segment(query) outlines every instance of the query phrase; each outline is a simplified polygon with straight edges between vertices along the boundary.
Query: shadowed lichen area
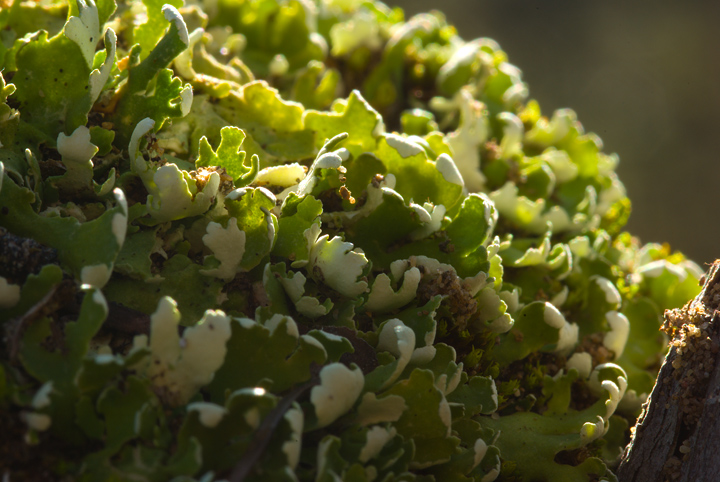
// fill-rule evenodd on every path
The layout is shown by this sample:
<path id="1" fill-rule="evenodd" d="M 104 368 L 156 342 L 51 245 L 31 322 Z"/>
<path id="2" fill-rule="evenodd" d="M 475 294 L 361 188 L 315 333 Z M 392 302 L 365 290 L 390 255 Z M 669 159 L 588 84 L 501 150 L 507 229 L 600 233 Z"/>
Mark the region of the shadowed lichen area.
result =
<path id="1" fill-rule="evenodd" d="M 437 11 L 405 19 L 402 11 L 368 0 L 221 0 L 198 2 L 79 0 L 75 3 L 14 1 L 0 11 L 0 316 L 4 337 L 0 352 L 0 471 L 11 480 L 216 481 L 609 481 L 632 424 L 653 385 L 668 340 L 660 330 L 663 310 L 680 307 L 699 292 L 700 268 L 664 245 L 644 245 L 622 230 L 631 208 L 615 170 L 619 157 L 603 153 L 600 138 L 585 131 L 569 108 L 545 116 L 501 48 L 489 38 L 465 42 Z"/>

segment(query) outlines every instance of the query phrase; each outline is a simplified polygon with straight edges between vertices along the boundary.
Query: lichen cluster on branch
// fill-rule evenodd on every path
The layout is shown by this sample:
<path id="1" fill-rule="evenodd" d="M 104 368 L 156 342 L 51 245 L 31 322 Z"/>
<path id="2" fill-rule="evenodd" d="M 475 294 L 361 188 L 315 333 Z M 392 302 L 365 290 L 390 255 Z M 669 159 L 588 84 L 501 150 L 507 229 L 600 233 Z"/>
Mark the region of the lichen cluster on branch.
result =
<path id="1" fill-rule="evenodd" d="M 12 478 L 50 474 L 70 480 L 327 480 L 370 481 L 616 480 L 611 470 L 627 437 L 627 428 L 651 389 L 667 341 L 659 330 L 663 310 L 681 306 L 698 292 L 699 267 L 664 245 L 644 245 L 623 230 L 631 206 L 615 170 L 619 157 L 603 153 L 600 138 L 585 131 L 569 108 L 545 116 L 501 48 L 490 38 L 464 42 L 438 11 L 404 20 L 403 12 L 370 0 L 278 0 L 156 1 L 79 0 L 72 2 L 14 2 L 0 12 L 0 320 L 6 335 L 0 353 L 0 429 L 10 435 L 0 445 L 0 470 Z"/>

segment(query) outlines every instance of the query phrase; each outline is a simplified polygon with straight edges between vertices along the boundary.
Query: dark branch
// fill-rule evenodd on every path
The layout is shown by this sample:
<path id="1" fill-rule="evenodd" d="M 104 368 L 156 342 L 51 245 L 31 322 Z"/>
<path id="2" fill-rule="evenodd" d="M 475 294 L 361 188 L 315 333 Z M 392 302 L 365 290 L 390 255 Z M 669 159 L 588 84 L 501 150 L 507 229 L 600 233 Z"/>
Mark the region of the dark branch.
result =
<path id="1" fill-rule="evenodd" d="M 282 418 L 292 405 L 305 391 L 318 384 L 317 376 L 313 376 L 311 380 L 292 389 L 286 396 L 281 399 L 275 407 L 263 420 L 260 426 L 255 433 L 249 448 L 244 454 L 233 470 L 228 480 L 230 482 L 243 482 L 252 471 L 258 461 L 263 454 L 272 436 L 275 429 L 280 422 Z"/>
<path id="2" fill-rule="evenodd" d="M 617 476 L 621 482 L 642 481 L 709 481 L 720 480 L 720 457 L 717 451 L 720 440 L 720 364 L 716 362 L 720 344 L 720 259 L 714 263 L 707 276 L 703 291 L 682 309 L 666 312 L 663 329 L 672 337 L 671 348 L 660 370 L 656 384 L 634 430 L 633 438 L 624 453 Z"/>
<path id="3" fill-rule="evenodd" d="M 33 323 L 38 320 L 51 315 L 68 305 L 70 300 L 74 300 L 75 283 L 69 279 L 65 279 L 50 289 L 47 294 L 22 316 L 10 322 L 7 329 L 7 341 L 10 361 L 14 364 L 17 363 L 17 358 L 19 354 L 22 338 L 27 328 Z"/>

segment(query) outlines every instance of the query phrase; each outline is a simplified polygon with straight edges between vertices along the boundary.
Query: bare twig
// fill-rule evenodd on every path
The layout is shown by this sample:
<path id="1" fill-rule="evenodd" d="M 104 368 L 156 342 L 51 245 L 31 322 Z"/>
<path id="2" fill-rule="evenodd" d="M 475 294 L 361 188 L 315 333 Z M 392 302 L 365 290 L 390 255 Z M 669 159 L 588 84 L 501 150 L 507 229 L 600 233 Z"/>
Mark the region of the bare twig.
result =
<path id="1" fill-rule="evenodd" d="M 275 407 L 263 420 L 259 428 L 257 429 L 248 449 L 234 468 L 228 480 L 230 482 L 243 482 L 253 469 L 265 450 L 272 436 L 275 429 L 282 418 L 292 405 L 305 391 L 318 384 L 317 376 L 313 376 L 311 380 L 292 389 L 286 396 L 281 399 Z"/>
<path id="2" fill-rule="evenodd" d="M 23 315 L 9 324 L 7 338 L 10 363 L 16 364 L 20 349 L 22 338 L 26 330 L 33 322 L 50 315 L 56 311 L 61 307 L 66 305 L 69 300 L 73 299 L 74 283 L 70 280 L 66 279 L 51 288 L 45 296 Z"/>

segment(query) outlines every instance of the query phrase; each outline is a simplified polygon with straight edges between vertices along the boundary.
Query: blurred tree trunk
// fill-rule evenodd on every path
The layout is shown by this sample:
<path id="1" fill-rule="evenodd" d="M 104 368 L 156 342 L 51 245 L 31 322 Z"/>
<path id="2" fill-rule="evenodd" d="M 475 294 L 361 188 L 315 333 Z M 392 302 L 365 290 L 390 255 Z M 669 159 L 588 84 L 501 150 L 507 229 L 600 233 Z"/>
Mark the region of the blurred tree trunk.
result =
<path id="1" fill-rule="evenodd" d="M 720 346 L 720 282 L 720 259 L 711 266 L 701 293 L 683 308 L 666 312 L 663 328 L 671 337 L 671 348 L 660 370 L 656 384 L 639 418 L 630 443 L 625 451 L 617 473 L 620 482 L 639 482 L 670 481 L 675 482 L 720 481 L 720 363 L 716 363 Z"/>

